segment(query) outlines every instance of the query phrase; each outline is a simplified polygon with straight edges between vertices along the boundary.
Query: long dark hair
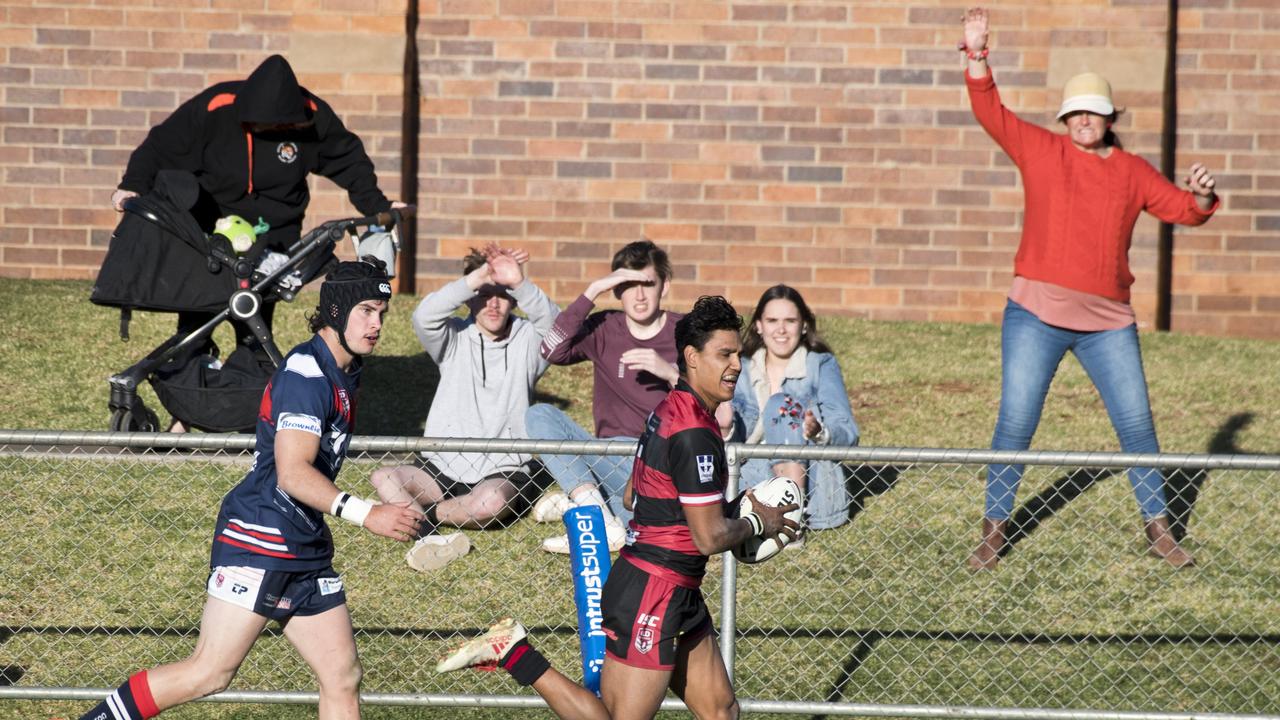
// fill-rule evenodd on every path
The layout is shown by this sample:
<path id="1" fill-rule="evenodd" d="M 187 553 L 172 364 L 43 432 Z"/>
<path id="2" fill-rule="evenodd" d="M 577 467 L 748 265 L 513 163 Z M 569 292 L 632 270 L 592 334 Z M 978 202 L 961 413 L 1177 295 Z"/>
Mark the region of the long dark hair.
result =
<path id="1" fill-rule="evenodd" d="M 781 299 L 790 301 L 797 307 L 802 321 L 801 334 L 801 344 L 810 352 L 832 353 L 830 347 L 822 340 L 817 331 L 815 316 L 799 292 L 793 288 L 784 284 L 778 284 L 768 289 L 763 293 L 745 330 L 743 342 L 743 357 L 748 358 L 763 346 L 763 340 L 755 325 L 760 320 L 766 306 L 772 300 Z"/>

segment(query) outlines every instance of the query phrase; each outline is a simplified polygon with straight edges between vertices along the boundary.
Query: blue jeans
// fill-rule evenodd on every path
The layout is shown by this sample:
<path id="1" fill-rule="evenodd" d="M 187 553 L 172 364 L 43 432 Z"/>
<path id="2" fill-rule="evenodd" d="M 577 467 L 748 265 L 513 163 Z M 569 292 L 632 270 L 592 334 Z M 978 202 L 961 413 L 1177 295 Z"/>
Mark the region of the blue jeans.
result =
<path id="1" fill-rule="evenodd" d="M 623 507 L 623 494 L 632 470 L 633 455 L 605 456 L 554 455 L 542 454 L 541 458 L 544 465 L 567 494 L 585 483 L 593 483 L 600 488 L 611 510 L 625 525 L 631 520 L 632 513 Z M 525 417 L 526 432 L 531 439 L 543 440 L 589 441 L 596 439 L 559 409 L 547 404 L 536 404 L 527 409 Z M 635 440 L 638 438 L 616 437 L 608 440 Z"/>
<path id="2" fill-rule="evenodd" d="M 1049 386 L 1066 351 L 1073 352 L 1099 392 L 1124 453 L 1158 453 L 1159 447 L 1154 427 L 1135 324 L 1118 330 L 1087 332 L 1073 331 L 1045 324 L 1025 308 L 1010 300 L 1004 312 L 1002 332 L 1002 392 L 999 413 L 992 441 L 992 450 L 1027 450 L 1039 423 Z M 985 517 L 992 520 L 1007 520 L 1012 512 L 1016 491 L 1023 474 L 1023 465 L 992 465 L 988 469 L 986 492 Z M 1144 522 L 1166 514 L 1163 475 L 1155 468 L 1130 468 L 1129 477 Z"/>

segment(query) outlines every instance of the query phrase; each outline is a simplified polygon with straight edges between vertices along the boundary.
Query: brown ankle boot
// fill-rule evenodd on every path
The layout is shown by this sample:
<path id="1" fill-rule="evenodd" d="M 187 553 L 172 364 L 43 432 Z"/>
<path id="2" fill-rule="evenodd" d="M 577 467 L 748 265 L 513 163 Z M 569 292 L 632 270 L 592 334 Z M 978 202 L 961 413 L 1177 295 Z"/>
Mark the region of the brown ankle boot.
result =
<path id="1" fill-rule="evenodd" d="M 1146 536 L 1149 542 L 1149 554 L 1163 559 L 1174 568 L 1182 568 L 1194 565 L 1194 560 L 1192 556 L 1182 549 L 1170 531 L 1168 520 L 1164 515 L 1148 521 L 1145 527 Z"/>
<path id="2" fill-rule="evenodd" d="M 1000 553 L 1005 546 L 1007 521 L 1001 520 L 993 520 L 984 518 L 982 522 L 982 533 L 980 543 L 967 560 L 967 565 L 971 571 L 981 571 L 995 569 L 1000 559 Z"/>

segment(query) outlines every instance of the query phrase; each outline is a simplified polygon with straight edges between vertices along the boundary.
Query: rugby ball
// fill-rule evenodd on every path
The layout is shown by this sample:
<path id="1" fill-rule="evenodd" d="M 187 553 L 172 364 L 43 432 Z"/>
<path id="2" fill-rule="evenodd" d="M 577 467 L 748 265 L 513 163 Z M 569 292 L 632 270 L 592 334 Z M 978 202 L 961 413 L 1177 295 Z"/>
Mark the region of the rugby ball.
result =
<path id="1" fill-rule="evenodd" d="M 735 503 L 737 517 L 741 518 L 752 511 L 752 495 L 758 504 L 774 507 L 796 504 L 797 508 L 784 516 L 799 524 L 803 515 L 804 505 L 804 495 L 798 485 L 790 477 L 776 476 L 751 488 L 751 496 L 745 490 Z M 750 537 L 731 550 L 738 561 L 749 564 L 760 563 L 776 555 L 791 540 L 785 533 L 777 538 Z"/>

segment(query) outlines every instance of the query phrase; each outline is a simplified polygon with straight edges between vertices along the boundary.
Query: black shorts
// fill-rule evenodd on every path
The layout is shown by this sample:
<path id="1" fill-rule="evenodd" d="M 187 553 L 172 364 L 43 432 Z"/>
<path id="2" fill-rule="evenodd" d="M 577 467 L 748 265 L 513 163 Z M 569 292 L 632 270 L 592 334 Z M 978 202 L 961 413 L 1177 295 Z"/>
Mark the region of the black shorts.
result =
<path id="1" fill-rule="evenodd" d="M 678 644 L 695 643 L 714 631 L 710 615 L 700 589 L 700 580 L 688 577 L 643 561 L 630 559 L 624 553 L 611 568 L 602 596 L 603 630 L 606 636 L 606 654 L 629 666 L 658 670 L 674 669 Z"/>
<path id="2" fill-rule="evenodd" d="M 212 568 L 207 583 L 207 591 L 209 595 L 265 617 L 283 622 L 294 615 L 303 616 L 316 615 L 346 603 L 342 580 L 331 566 L 322 569 L 292 572 L 237 566 L 219 566 Z"/>
<path id="3" fill-rule="evenodd" d="M 532 461 L 525 466 L 529 471 L 497 472 L 485 477 L 486 480 L 496 478 L 505 479 L 516 488 L 517 494 L 510 504 L 517 515 L 522 514 L 527 511 L 542 492 L 545 485 L 538 481 L 539 474 L 545 472 L 540 463 Z M 474 485 L 462 482 L 447 475 L 431 462 L 420 455 L 414 454 L 414 465 L 429 474 L 440 488 L 445 498 L 453 498 L 469 494 L 474 489 Z"/>

